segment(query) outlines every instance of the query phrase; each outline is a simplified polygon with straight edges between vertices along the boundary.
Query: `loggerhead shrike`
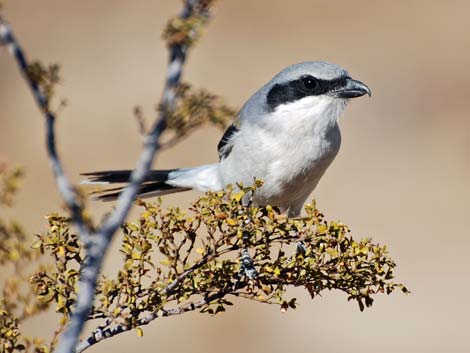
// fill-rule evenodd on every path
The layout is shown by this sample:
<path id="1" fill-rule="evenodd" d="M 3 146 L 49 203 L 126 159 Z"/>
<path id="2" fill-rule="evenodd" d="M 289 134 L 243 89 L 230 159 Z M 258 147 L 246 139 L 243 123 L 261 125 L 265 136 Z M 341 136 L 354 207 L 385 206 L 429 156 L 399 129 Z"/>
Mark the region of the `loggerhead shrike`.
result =
<path id="1" fill-rule="evenodd" d="M 371 94 L 370 89 L 362 82 L 352 79 L 344 69 L 337 65 L 324 62 L 303 62 L 285 68 L 254 94 L 245 104 L 239 113 L 236 120 L 225 132 L 218 145 L 219 162 L 198 167 L 150 171 L 139 191 L 139 197 L 150 197 L 194 189 L 203 191 L 223 189 L 226 185 L 240 183 L 250 186 L 255 178 L 264 180 L 263 186 L 254 193 L 253 200 L 257 205 L 270 205 L 278 207 L 290 216 L 298 216 L 306 199 L 316 186 L 325 171 L 339 151 L 341 140 L 338 119 L 345 108 L 349 99 Z M 85 174 L 91 183 L 127 183 L 131 170 L 119 170 L 117 171 L 104 171 Z M 117 198 L 123 188 L 115 188 L 99 192 L 97 198 L 101 200 L 112 200 Z"/>

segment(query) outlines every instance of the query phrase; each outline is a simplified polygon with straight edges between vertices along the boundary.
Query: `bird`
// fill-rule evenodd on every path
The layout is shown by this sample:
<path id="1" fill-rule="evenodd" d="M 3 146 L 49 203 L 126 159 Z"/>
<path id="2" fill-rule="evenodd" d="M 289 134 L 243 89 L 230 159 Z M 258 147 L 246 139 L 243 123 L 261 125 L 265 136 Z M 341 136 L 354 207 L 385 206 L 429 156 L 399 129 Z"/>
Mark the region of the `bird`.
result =
<path id="1" fill-rule="evenodd" d="M 251 201 L 256 205 L 261 206 L 272 205 L 291 218 L 300 215 L 305 202 L 316 186 L 326 170 L 338 153 L 341 143 L 341 136 L 338 121 L 350 99 L 366 95 L 371 96 L 371 91 L 366 84 L 351 77 L 346 70 L 338 65 L 321 61 L 308 61 L 289 66 L 278 73 L 247 100 L 230 126 L 226 130 L 217 146 L 219 162 L 188 168 L 180 168 L 168 170 L 150 170 L 139 190 L 138 197 L 154 197 L 194 189 L 204 192 L 222 190 L 229 184 L 251 185 L 255 178 L 263 181 L 263 185 L 255 191 Z M 128 182 L 132 170 L 109 170 L 82 174 L 88 178 L 87 182 L 112 184 Z M 97 192 L 97 199 L 107 201 L 116 199 L 125 186 Z"/>

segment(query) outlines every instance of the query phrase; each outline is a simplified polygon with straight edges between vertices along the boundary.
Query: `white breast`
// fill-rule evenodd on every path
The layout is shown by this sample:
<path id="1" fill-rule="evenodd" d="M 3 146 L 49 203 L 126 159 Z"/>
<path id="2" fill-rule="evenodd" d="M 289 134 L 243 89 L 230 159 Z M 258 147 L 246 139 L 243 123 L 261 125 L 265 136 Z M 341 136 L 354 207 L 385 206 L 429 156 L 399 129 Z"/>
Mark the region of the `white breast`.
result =
<path id="1" fill-rule="evenodd" d="M 305 97 L 296 102 L 279 106 L 274 112 L 264 115 L 257 120 L 252 119 L 244 125 L 239 133 L 229 156 L 221 162 L 220 171 L 224 184 L 242 182 L 246 185 L 250 185 L 255 177 L 264 180 L 264 185 L 255 196 L 258 204 L 270 204 L 286 209 L 298 204 L 302 205 L 305 200 L 315 187 L 326 169 L 336 156 L 340 146 L 341 138 L 337 120 L 345 106 L 345 101 L 326 96 Z"/>

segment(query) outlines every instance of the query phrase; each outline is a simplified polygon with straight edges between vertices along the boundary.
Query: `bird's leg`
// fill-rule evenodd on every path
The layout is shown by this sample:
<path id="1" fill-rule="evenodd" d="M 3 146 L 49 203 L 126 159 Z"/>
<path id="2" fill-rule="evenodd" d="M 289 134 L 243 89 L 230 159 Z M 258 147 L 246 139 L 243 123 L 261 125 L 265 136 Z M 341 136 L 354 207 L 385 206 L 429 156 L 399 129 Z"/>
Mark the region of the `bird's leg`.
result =
<path id="1" fill-rule="evenodd" d="M 240 259 L 240 264 L 241 262 L 240 269 L 238 275 L 239 279 L 245 276 L 250 280 L 257 278 L 258 274 L 254 266 L 254 262 L 248 251 L 249 239 L 250 234 L 248 231 L 244 231 L 242 236 L 243 242 L 243 246 Z"/>
<path id="2" fill-rule="evenodd" d="M 303 237 L 297 234 L 299 240 L 297 241 L 296 246 L 296 255 L 305 255 L 307 249 L 303 241 Z M 302 220 L 306 220 L 306 217 L 297 216 L 295 217 L 291 217 L 291 219 L 299 220 L 304 221 Z"/>
<path id="3" fill-rule="evenodd" d="M 296 254 L 306 255 L 305 254 L 307 249 L 302 239 L 300 237 L 300 239 L 296 244 Z"/>
<path id="4" fill-rule="evenodd" d="M 290 208 L 283 210 L 281 214 L 285 215 L 291 219 L 296 220 L 303 221 L 307 220 L 307 217 L 301 216 L 299 216 L 301 208 L 298 207 L 294 209 Z M 298 254 L 305 255 L 306 251 L 306 247 L 301 236 L 298 236 L 299 240 L 296 244 L 296 255 Z M 303 205 L 303 203 L 300 204 Z"/>

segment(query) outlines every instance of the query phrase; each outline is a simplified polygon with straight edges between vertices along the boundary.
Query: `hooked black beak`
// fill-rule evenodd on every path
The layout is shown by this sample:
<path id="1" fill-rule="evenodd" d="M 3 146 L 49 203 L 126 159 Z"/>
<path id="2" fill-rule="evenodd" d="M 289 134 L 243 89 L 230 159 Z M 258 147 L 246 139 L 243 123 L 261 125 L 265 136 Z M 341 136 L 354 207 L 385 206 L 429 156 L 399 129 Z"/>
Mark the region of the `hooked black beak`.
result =
<path id="1" fill-rule="evenodd" d="M 348 77 L 345 85 L 335 91 L 335 95 L 339 98 L 355 98 L 360 97 L 366 94 L 370 97 L 371 96 L 371 92 L 367 85 L 357 80 Z"/>

